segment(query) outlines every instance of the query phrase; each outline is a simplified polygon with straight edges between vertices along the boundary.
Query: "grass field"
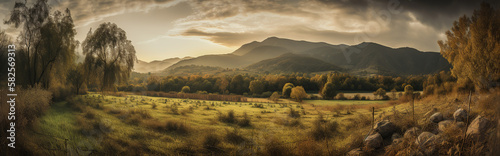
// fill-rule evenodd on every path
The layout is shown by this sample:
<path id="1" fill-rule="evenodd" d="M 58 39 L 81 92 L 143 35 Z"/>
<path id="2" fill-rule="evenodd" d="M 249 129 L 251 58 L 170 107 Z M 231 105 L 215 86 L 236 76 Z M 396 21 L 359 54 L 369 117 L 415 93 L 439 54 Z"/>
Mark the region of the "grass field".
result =
<path id="1" fill-rule="evenodd" d="M 50 136 L 42 137 L 40 141 L 47 148 L 66 149 L 70 150 L 52 151 L 43 154 L 61 154 L 61 151 L 70 151 L 75 154 L 87 154 L 91 153 L 102 154 L 106 153 L 129 154 L 133 153 L 140 154 L 146 153 L 164 155 L 196 155 L 207 152 L 217 155 L 273 155 L 275 151 L 288 152 L 297 155 L 304 155 L 300 152 L 319 152 L 323 155 L 341 155 L 356 146 L 360 146 L 363 136 L 369 131 L 371 123 L 371 106 L 378 106 L 375 114 L 377 118 L 382 118 L 390 109 L 385 101 L 371 101 L 307 100 L 301 104 L 283 99 L 278 104 L 270 103 L 264 99 L 251 99 L 263 102 L 232 102 L 179 99 L 130 95 L 124 97 L 108 96 L 102 97 L 98 94 L 89 94 L 76 97 L 72 100 L 53 104 L 50 110 L 40 120 L 39 133 Z M 324 139 L 315 139 L 318 129 L 315 125 L 321 113 L 323 117 L 321 124 L 337 123 L 333 135 Z M 234 118 L 226 120 L 229 111 L 234 112 Z M 291 109 L 301 117 L 291 115 Z M 397 106 L 401 110 L 407 106 Z M 68 139 L 66 145 L 63 139 Z M 250 123 L 245 125 L 245 120 Z"/>

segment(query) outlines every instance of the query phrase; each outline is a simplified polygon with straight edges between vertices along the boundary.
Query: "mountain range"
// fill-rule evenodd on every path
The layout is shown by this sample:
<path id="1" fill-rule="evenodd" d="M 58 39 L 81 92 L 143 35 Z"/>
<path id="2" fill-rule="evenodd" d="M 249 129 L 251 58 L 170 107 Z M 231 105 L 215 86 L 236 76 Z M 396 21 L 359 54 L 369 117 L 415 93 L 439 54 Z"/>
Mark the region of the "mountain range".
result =
<path id="1" fill-rule="evenodd" d="M 355 45 L 334 45 L 323 42 L 316 42 L 300 41 L 275 37 L 270 37 L 260 42 L 256 41 L 243 45 L 232 53 L 217 55 L 206 55 L 193 58 L 186 58 L 182 59 L 176 58 L 161 61 L 146 63 L 140 63 L 135 68 L 137 72 L 142 71 L 160 71 L 165 74 L 180 67 L 189 66 L 201 66 L 216 67 L 222 69 L 240 69 L 258 72 L 281 73 L 293 73 L 297 72 L 301 73 L 322 72 L 330 71 L 345 72 L 357 75 L 368 75 L 372 74 L 389 75 L 418 75 L 435 73 L 444 70 L 449 70 L 452 66 L 438 52 L 423 52 L 409 47 L 393 48 L 370 42 L 365 42 Z"/>

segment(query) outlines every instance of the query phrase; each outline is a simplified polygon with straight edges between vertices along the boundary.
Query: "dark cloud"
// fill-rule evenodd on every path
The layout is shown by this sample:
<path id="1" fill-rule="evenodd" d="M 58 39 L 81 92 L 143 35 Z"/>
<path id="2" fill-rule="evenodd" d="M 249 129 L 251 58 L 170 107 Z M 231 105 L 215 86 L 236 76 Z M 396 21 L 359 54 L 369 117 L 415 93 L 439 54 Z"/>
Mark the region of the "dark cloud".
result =
<path id="1" fill-rule="evenodd" d="M 255 40 L 260 39 L 261 33 L 238 33 L 224 32 L 220 32 L 210 33 L 195 29 L 189 29 L 181 34 L 181 35 L 186 36 L 198 36 L 205 37 L 212 42 L 227 46 L 238 46 L 246 43 L 250 40 Z"/>

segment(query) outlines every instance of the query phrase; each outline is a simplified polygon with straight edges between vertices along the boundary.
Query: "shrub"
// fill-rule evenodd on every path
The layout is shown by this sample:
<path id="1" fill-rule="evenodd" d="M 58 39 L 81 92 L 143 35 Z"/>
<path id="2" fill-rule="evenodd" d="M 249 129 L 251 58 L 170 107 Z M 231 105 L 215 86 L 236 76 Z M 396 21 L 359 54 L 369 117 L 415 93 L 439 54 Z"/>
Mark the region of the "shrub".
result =
<path id="1" fill-rule="evenodd" d="M 338 93 L 335 98 L 335 99 L 340 100 L 347 100 L 347 99 L 344 95 L 344 93 Z"/>
<path id="2" fill-rule="evenodd" d="M 221 151 L 219 145 L 221 142 L 219 138 L 216 134 L 212 133 L 209 133 L 204 137 L 203 142 L 203 148 L 212 152 L 217 152 Z"/>
<path id="3" fill-rule="evenodd" d="M 230 110 L 226 113 L 228 114 L 223 114 L 219 112 L 219 117 L 218 115 L 219 121 L 226 123 L 235 123 L 236 121 L 235 115 L 233 110 Z"/>
<path id="4" fill-rule="evenodd" d="M 299 112 L 300 111 L 296 111 L 292 108 L 291 107 L 288 115 L 293 118 L 299 118 L 301 116 Z"/>
<path id="5" fill-rule="evenodd" d="M 263 153 L 259 155 L 279 156 L 288 156 L 293 155 L 291 148 L 290 148 L 281 142 L 278 138 L 274 137 L 271 137 L 264 145 Z"/>
<path id="6" fill-rule="evenodd" d="M 240 134 L 239 133 L 238 129 L 236 128 L 235 127 L 233 131 L 230 131 L 226 129 L 226 131 L 225 140 L 230 143 L 233 144 L 237 145 L 242 143 L 246 141 L 246 139 Z"/>
<path id="7" fill-rule="evenodd" d="M 251 120 L 247 113 L 245 112 L 243 116 L 243 119 L 238 120 L 238 125 L 242 127 L 250 127 L 251 125 Z"/>
<path id="8" fill-rule="evenodd" d="M 339 127 L 338 123 L 333 121 L 331 122 L 324 119 L 322 114 L 320 114 L 313 124 L 313 127 L 310 133 L 312 137 L 313 138 L 317 141 L 331 138 L 332 137 L 338 132 Z"/>
<path id="9" fill-rule="evenodd" d="M 171 132 L 175 132 L 175 133 L 184 135 L 189 134 L 191 128 L 185 124 L 181 122 L 173 120 L 167 120 L 165 124 L 165 130 Z"/>

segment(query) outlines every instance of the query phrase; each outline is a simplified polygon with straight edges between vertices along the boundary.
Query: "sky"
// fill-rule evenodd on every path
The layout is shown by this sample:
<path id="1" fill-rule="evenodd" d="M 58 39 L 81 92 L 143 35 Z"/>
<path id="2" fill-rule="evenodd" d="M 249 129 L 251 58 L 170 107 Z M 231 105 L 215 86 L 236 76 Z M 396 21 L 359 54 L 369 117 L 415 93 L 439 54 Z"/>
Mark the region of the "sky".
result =
<path id="1" fill-rule="evenodd" d="M 82 42 L 91 28 L 96 29 L 101 23 L 108 22 L 116 23 L 119 27 L 126 31 L 128 39 L 132 41 L 137 53 L 137 59 L 145 61 L 161 60 L 169 58 L 190 56 L 194 57 L 210 54 L 223 54 L 232 52 L 244 44 L 254 41 L 261 41 L 271 36 L 316 42 L 326 42 L 332 44 L 343 44 L 354 45 L 363 42 L 375 42 L 391 47 L 412 47 L 422 51 L 431 51 L 440 52 L 436 41 L 445 39 L 444 33 L 451 28 L 453 21 L 464 15 L 470 16 L 474 10 L 479 8 L 481 1 L 469 0 L 48 0 L 52 11 L 58 10 L 63 11 L 67 8 L 71 11 L 77 32 L 76 39 Z M 0 19 L 6 20 L 16 1 L 12 0 L 1 0 L 0 5 Z M 0 24 L 0 28 L 15 37 L 19 30 L 8 25 Z M 498 8 L 499 2 L 492 0 L 485 1 Z M 32 4 L 33 0 L 28 0 L 28 5 Z"/>

